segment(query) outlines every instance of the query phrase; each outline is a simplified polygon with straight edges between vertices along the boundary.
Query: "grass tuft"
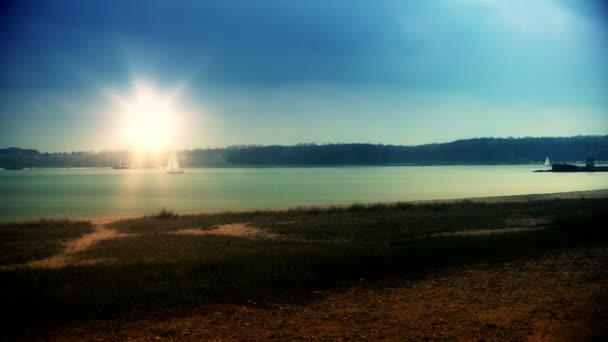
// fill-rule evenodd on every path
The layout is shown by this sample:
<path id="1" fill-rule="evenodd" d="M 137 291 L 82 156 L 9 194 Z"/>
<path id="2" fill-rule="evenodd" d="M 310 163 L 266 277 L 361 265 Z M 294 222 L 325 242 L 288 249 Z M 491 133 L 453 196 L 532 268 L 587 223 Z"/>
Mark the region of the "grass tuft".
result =
<path id="1" fill-rule="evenodd" d="M 154 215 L 154 218 L 161 219 L 175 219 L 179 217 L 179 215 L 173 211 L 163 208 L 158 214 Z"/>

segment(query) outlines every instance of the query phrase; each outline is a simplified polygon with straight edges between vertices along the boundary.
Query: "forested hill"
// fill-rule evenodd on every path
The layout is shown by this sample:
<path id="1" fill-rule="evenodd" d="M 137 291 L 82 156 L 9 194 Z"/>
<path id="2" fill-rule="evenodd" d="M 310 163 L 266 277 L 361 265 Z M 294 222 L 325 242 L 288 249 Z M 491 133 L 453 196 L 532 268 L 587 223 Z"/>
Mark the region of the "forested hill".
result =
<path id="1" fill-rule="evenodd" d="M 608 161 L 608 136 L 549 137 L 537 138 L 479 138 L 455 141 L 447 143 L 412 146 L 379 145 L 371 144 L 303 144 L 292 146 L 246 146 L 178 151 L 179 160 L 183 166 L 251 166 L 274 165 L 381 165 L 404 164 L 506 164 L 541 163 L 548 155 L 552 161 L 581 161 L 587 158 L 594 158 L 599 161 Z M 0 167 L 96 167 L 117 165 L 119 158 L 128 166 L 162 166 L 167 160 L 167 153 L 151 154 L 135 158 L 131 152 L 123 151 L 54 153 L 42 153 L 38 151 L 15 148 L 0 149 Z M 137 165 L 132 161 L 139 160 Z"/>

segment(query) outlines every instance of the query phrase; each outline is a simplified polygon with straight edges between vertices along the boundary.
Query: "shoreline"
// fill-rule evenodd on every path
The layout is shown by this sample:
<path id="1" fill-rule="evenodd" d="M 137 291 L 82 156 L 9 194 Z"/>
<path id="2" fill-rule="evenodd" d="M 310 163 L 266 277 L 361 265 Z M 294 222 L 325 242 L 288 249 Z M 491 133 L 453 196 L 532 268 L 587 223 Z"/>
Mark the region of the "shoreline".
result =
<path id="1" fill-rule="evenodd" d="M 437 204 L 449 204 L 467 201 L 477 203 L 507 203 L 546 200 L 569 199 L 583 199 L 608 198 L 608 188 L 604 189 L 576 191 L 536 194 L 538 193 L 515 195 L 493 196 L 469 197 L 441 199 L 376 202 L 355 202 L 330 205 L 310 205 L 283 207 L 275 207 L 252 209 L 228 209 L 189 211 L 179 212 L 167 207 L 167 209 L 175 212 L 181 216 L 206 215 L 213 214 L 259 212 L 280 212 L 301 209 L 309 209 L 314 208 L 318 209 L 341 208 L 346 208 L 353 205 L 361 205 L 365 206 L 377 204 L 388 205 L 401 203 L 418 205 Z M 50 218 L 46 217 L 39 217 L 28 219 L 24 219 L 8 220 L 0 219 L 0 224 L 38 221 L 39 220 L 54 220 L 88 221 L 97 225 L 109 224 L 118 221 L 132 219 L 140 219 L 146 217 L 154 216 L 156 212 L 145 214 L 131 214 L 80 216 Z"/>
<path id="2" fill-rule="evenodd" d="M 389 167 L 471 167 L 469 166 L 481 167 L 485 166 L 492 167 L 499 167 L 508 166 L 519 167 L 523 166 L 538 167 L 546 167 L 541 161 L 534 163 L 412 163 L 366 164 L 242 164 L 220 165 L 200 165 L 182 166 L 181 168 L 185 170 L 212 169 L 254 169 L 277 168 L 342 168 Z M 55 166 L 25 167 L 14 169 L 0 167 L 0 171 L 30 171 L 63 170 L 157 170 L 164 170 L 165 166 L 159 165 L 157 166 L 141 166 L 127 167 L 123 169 L 116 169 L 112 166 L 79 166 L 75 167 L 67 166 Z M 584 164 L 584 161 L 566 161 L 566 163 L 579 164 Z M 598 166 L 607 166 L 604 162 L 595 164 Z M 551 172 L 551 168 L 540 171 L 547 172 Z"/>
<path id="3" fill-rule="evenodd" d="M 401 203 L 421 205 L 445 203 L 448 204 L 466 201 L 477 203 L 508 203 L 532 201 L 564 199 L 581 199 L 608 198 L 608 187 L 607 189 L 576 191 L 539 194 L 508 195 L 502 196 L 493 196 L 471 197 L 451 199 L 418 200 L 408 201 L 386 202 L 372 202 L 362 203 L 354 202 L 346 204 L 281 207 L 257 209 L 217 210 L 209 210 L 186 212 L 175 212 L 181 216 L 186 216 L 229 213 L 258 212 L 279 212 L 300 209 L 316 208 L 320 209 L 339 208 L 346 208 L 355 204 L 366 205 L 380 204 L 387 205 Z M 128 215 L 116 215 L 94 216 L 69 219 L 90 221 L 95 224 L 107 224 L 122 220 L 142 218 L 152 216 L 155 214 L 141 215 L 134 214 Z"/>

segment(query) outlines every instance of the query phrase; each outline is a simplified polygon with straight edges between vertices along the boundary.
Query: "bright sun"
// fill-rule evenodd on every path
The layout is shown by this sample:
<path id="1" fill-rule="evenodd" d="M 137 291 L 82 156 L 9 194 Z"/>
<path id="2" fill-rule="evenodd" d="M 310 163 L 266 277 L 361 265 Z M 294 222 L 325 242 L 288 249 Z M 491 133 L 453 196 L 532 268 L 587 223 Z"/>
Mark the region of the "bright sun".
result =
<path id="1" fill-rule="evenodd" d="M 175 92 L 167 93 L 163 93 L 151 86 L 142 82 L 140 82 L 135 85 L 134 93 L 130 98 L 121 100 L 125 119 L 124 132 L 127 141 L 138 150 L 157 150 L 170 148 L 169 147 L 176 122 L 176 115 L 173 102 L 175 96 Z"/>

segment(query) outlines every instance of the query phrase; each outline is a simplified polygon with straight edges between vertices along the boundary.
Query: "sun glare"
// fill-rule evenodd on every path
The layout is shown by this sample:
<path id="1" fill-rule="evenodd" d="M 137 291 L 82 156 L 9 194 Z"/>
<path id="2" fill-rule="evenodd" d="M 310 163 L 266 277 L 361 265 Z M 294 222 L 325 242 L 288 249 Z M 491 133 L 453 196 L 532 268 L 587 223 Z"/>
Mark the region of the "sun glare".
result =
<path id="1" fill-rule="evenodd" d="M 172 92 L 164 93 L 147 84 L 140 82 L 135 87 L 134 94 L 129 98 L 122 101 L 125 122 L 124 123 L 124 132 L 126 140 L 134 147 L 139 150 L 158 150 L 170 148 L 171 140 L 176 124 L 176 114 L 173 101 L 175 96 Z"/>

